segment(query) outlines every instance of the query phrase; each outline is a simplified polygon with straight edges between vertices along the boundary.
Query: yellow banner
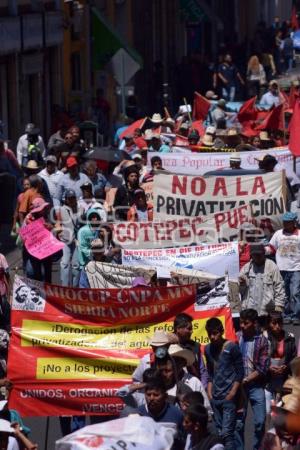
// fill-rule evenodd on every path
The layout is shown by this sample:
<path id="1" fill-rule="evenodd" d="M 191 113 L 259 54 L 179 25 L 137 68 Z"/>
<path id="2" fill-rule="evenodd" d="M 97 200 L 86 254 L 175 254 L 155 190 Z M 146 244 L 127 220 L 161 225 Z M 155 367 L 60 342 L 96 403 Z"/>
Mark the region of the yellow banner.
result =
<path id="1" fill-rule="evenodd" d="M 115 360 L 92 358 L 37 358 L 37 371 L 36 373 L 37 379 L 44 380 L 71 379 L 75 380 L 80 379 L 90 380 L 105 379 L 119 379 L 130 378 L 137 365 L 138 365 L 139 359 L 129 359 Z"/>
<path id="2" fill-rule="evenodd" d="M 21 331 L 21 347 L 57 347 L 61 346 L 75 348 L 89 348 L 114 350 L 118 349 L 122 350 L 145 349 L 149 349 L 149 341 L 156 330 L 162 330 L 166 332 L 173 332 L 173 326 L 172 322 L 164 322 L 157 325 L 108 327 L 101 327 L 66 323 L 50 322 L 35 320 L 23 320 Z M 208 338 L 205 329 L 206 318 L 200 319 L 200 318 L 193 321 L 193 339 L 202 344 L 208 343 Z M 225 316 L 219 317 L 225 327 Z"/>

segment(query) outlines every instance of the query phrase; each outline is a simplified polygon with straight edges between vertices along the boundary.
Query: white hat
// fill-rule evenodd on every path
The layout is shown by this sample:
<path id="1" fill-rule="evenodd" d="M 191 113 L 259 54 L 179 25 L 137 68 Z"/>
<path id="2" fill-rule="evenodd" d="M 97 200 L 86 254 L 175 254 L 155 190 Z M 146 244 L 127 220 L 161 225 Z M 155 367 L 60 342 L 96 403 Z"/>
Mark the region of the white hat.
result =
<path id="1" fill-rule="evenodd" d="M 165 122 L 167 123 L 174 124 L 175 124 L 175 120 L 170 117 L 166 118 Z"/>
<path id="2" fill-rule="evenodd" d="M 241 158 L 239 153 L 235 152 L 232 152 L 230 157 L 230 161 L 235 162 L 241 162 Z"/>
<path id="3" fill-rule="evenodd" d="M 271 141 L 271 140 L 269 136 L 267 131 L 262 131 L 259 133 L 259 137 L 261 141 Z"/>
<path id="4" fill-rule="evenodd" d="M 214 144 L 213 136 L 209 134 L 205 134 L 202 139 L 202 145 L 207 146 L 211 146 L 211 148 Z"/>
<path id="5" fill-rule="evenodd" d="M 238 133 L 236 129 L 235 128 L 231 128 L 230 130 L 229 128 L 227 135 L 230 136 L 234 136 L 238 135 Z"/>
<path id="6" fill-rule="evenodd" d="M 183 129 L 188 130 L 189 128 L 189 124 L 186 122 L 185 122 L 180 125 L 180 129 Z"/>
<path id="7" fill-rule="evenodd" d="M 180 357 L 186 360 L 186 364 L 187 366 L 191 366 L 194 362 L 195 360 L 195 356 L 193 352 L 191 350 L 187 349 L 184 348 L 177 344 L 174 344 L 170 345 L 168 352 L 170 356 L 175 357 Z"/>
<path id="8" fill-rule="evenodd" d="M 208 126 L 205 131 L 206 134 L 215 135 L 216 133 L 216 128 L 213 126 Z"/>
<path id="9" fill-rule="evenodd" d="M 151 121 L 154 123 L 161 123 L 163 120 L 160 114 L 161 113 L 154 113 L 152 116 Z"/>
<path id="10" fill-rule="evenodd" d="M 144 135 L 144 140 L 151 140 L 152 138 L 152 130 L 150 129 L 146 129 Z"/>
<path id="11" fill-rule="evenodd" d="M 161 138 L 160 134 L 158 133 L 153 133 L 152 135 L 152 139 L 156 139 L 160 140 Z"/>
<path id="12" fill-rule="evenodd" d="M 137 159 L 142 160 L 142 158 L 141 154 L 137 153 L 132 155 L 132 160 Z"/>
<path id="13" fill-rule="evenodd" d="M 8 420 L 0 419 L 0 433 L 9 433 L 13 434 L 15 433 L 15 429 L 13 428 Z"/>
<path id="14" fill-rule="evenodd" d="M 157 329 L 154 333 L 153 337 L 150 339 L 149 344 L 155 346 L 164 346 L 170 344 L 168 335 L 164 331 L 158 330 Z"/>

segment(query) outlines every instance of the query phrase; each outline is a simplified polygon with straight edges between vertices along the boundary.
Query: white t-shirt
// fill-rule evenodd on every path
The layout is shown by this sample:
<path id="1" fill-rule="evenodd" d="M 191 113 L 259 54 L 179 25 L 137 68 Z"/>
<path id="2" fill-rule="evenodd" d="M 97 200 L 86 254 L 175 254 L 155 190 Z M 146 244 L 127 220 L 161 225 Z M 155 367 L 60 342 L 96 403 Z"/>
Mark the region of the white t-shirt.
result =
<path id="1" fill-rule="evenodd" d="M 276 249 L 276 262 L 278 267 L 280 271 L 300 271 L 300 234 L 299 230 L 295 230 L 294 234 L 289 234 L 283 233 L 283 230 L 277 230 L 274 234 L 269 244 Z"/>
<path id="2" fill-rule="evenodd" d="M 8 450 L 19 450 L 20 448 L 18 442 L 15 437 L 11 436 L 9 436 L 8 444 L 7 449 Z"/>
<path id="3" fill-rule="evenodd" d="M 280 97 L 272 94 L 273 93 L 269 91 L 263 95 L 260 101 L 260 104 L 265 105 L 267 105 L 271 107 L 274 105 L 277 106 L 281 103 Z"/>

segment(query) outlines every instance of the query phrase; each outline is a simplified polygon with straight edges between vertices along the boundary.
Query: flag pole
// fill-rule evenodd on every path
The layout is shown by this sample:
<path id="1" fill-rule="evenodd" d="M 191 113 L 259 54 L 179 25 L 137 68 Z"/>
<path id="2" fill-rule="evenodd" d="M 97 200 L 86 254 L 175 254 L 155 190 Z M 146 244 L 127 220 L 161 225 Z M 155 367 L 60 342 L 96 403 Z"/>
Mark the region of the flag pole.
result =
<path id="1" fill-rule="evenodd" d="M 293 157 L 293 169 L 296 174 L 296 158 L 298 157 L 294 156 Z"/>
<path id="2" fill-rule="evenodd" d="M 189 109 L 188 111 L 188 106 L 187 101 L 185 96 L 183 99 L 183 100 L 186 107 L 187 107 L 187 111 L 190 122 L 192 123 L 192 119 Z"/>

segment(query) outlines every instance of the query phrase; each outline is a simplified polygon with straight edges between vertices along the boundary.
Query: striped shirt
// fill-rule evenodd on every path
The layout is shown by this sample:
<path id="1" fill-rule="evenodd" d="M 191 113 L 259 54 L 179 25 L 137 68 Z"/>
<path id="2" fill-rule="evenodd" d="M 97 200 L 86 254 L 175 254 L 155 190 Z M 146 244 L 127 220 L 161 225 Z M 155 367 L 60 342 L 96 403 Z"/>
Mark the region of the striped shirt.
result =
<path id="1" fill-rule="evenodd" d="M 239 342 L 240 349 L 242 354 L 244 371 L 245 378 L 255 371 L 258 371 L 261 375 L 266 375 L 270 365 L 269 347 L 269 343 L 266 337 L 261 334 L 257 334 L 253 337 L 249 339 L 244 339 L 242 332 L 237 333 Z"/>

